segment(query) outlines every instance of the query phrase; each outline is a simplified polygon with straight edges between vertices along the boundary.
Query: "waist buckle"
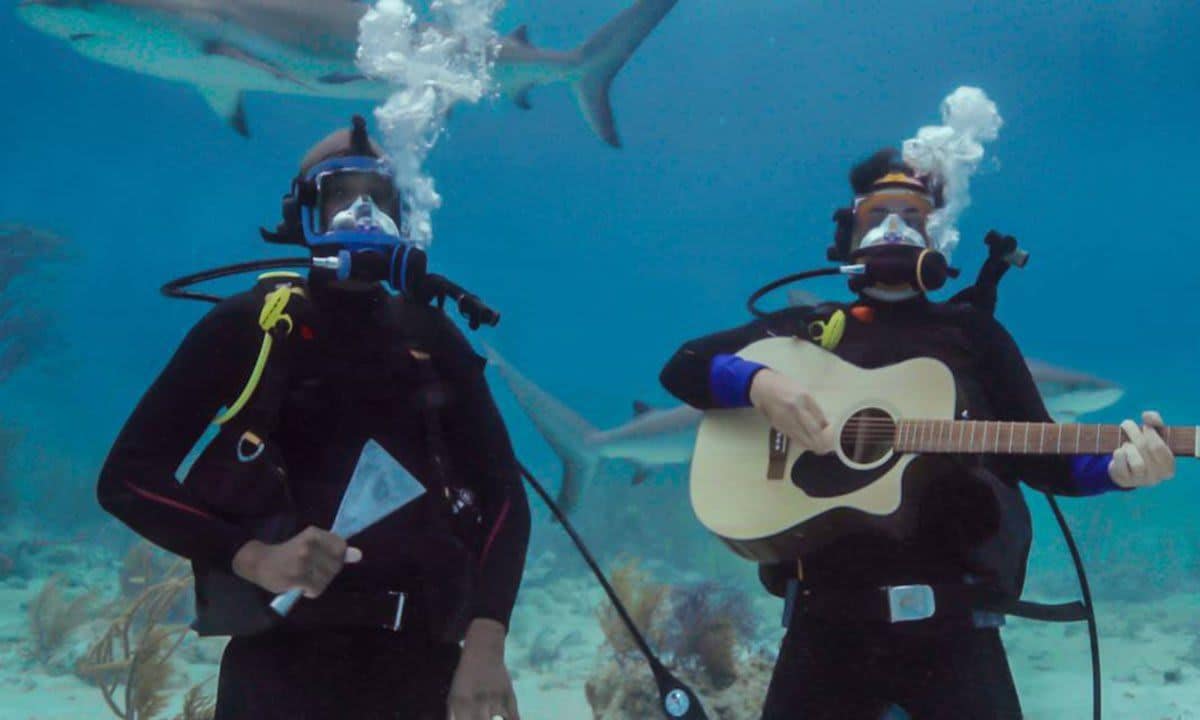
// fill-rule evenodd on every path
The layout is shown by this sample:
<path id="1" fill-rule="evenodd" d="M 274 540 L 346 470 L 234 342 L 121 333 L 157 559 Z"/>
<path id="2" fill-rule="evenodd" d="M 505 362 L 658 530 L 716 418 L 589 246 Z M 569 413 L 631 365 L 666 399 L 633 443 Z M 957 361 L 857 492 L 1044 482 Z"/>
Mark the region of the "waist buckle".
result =
<path id="1" fill-rule="evenodd" d="M 881 589 L 886 593 L 889 613 L 889 622 L 895 623 L 925 620 L 933 617 L 936 611 L 936 604 L 934 592 L 930 585 L 913 585 L 887 586 Z"/>

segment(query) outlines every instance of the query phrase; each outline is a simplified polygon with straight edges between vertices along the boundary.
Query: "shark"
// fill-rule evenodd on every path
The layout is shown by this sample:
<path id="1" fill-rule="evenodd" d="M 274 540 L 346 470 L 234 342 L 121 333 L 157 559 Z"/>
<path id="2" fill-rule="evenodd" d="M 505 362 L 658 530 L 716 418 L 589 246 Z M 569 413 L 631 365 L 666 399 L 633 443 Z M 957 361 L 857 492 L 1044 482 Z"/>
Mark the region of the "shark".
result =
<path id="1" fill-rule="evenodd" d="M 639 401 L 633 402 L 633 419 L 610 429 L 599 429 L 561 401 L 540 387 L 507 362 L 495 348 L 484 344 L 489 366 L 495 370 L 523 412 L 556 454 L 564 466 L 557 502 L 567 512 L 577 507 L 584 488 L 591 485 L 608 462 L 634 467 L 633 484 L 640 484 L 654 473 L 690 463 L 702 412 L 685 404 L 659 409 Z M 1050 414 L 1058 422 L 1071 422 L 1083 414 L 1099 411 L 1117 402 L 1124 394 L 1123 389 L 1114 382 L 1028 358 L 1027 363 Z"/>
<path id="2" fill-rule="evenodd" d="M 348 100 L 384 101 L 394 89 L 385 82 L 365 76 L 355 64 L 359 22 L 371 6 L 355 0 L 19 0 L 15 9 L 19 19 L 35 30 L 66 42 L 72 50 L 89 59 L 146 75 L 195 86 L 208 105 L 240 135 L 250 136 L 244 101 L 246 92 L 305 95 Z M 560 83 L 570 86 L 581 112 L 593 132 L 611 147 L 622 146 L 610 101 L 611 82 L 628 60 L 678 0 L 636 0 L 574 49 L 559 51 L 535 47 L 524 24 L 499 40 L 493 65 L 495 88 L 525 110 L 531 107 L 530 93 L 536 87 Z"/>
<path id="3" fill-rule="evenodd" d="M 1039 360 L 1026 358 L 1026 363 L 1037 385 L 1049 413 L 1057 422 L 1073 422 L 1083 415 L 1102 410 L 1118 402 L 1124 396 L 1124 390 L 1113 382 L 1077 371 L 1056 366 Z"/>

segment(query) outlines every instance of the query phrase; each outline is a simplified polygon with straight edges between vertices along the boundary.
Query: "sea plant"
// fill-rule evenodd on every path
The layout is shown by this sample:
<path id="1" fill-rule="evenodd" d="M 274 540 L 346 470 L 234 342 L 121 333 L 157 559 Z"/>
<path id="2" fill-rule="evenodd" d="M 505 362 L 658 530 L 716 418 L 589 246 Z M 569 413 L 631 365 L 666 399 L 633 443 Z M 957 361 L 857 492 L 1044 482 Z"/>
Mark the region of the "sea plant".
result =
<path id="1" fill-rule="evenodd" d="M 637 557 L 627 557 L 618 563 L 611 572 L 610 582 L 618 597 L 626 607 L 634 623 L 652 644 L 661 638 L 661 629 L 656 622 L 668 592 L 668 586 L 650 582 L 648 574 L 640 568 Z M 634 640 L 611 604 L 605 603 L 599 610 L 599 620 L 607 641 L 619 658 L 636 649 Z"/>
<path id="2" fill-rule="evenodd" d="M 76 674 L 99 688 L 106 704 L 117 717 L 126 720 L 151 720 L 163 712 L 167 703 L 167 686 L 173 671 L 171 658 L 189 632 L 187 626 L 167 623 L 168 615 L 183 593 L 191 587 L 192 579 L 183 562 L 178 561 L 170 567 L 159 581 L 151 584 L 129 603 L 76 665 Z M 205 707 L 200 698 L 193 696 L 200 691 L 194 688 L 185 699 L 185 711 L 199 712 Z"/>
<path id="3" fill-rule="evenodd" d="M 752 637 L 755 630 L 755 618 L 748 599 L 744 593 L 714 581 L 703 581 L 688 585 L 676 587 L 671 595 L 671 616 L 665 636 L 665 647 L 680 665 L 704 672 L 713 686 L 719 689 L 729 686 L 736 680 L 738 664 L 737 651 L 739 645 Z"/>
<path id="4" fill-rule="evenodd" d="M 212 696 L 203 692 L 202 688 L 203 684 L 198 684 L 189 689 L 184 698 L 181 713 L 173 720 L 212 720 L 215 713 L 215 706 Z"/>
<path id="5" fill-rule="evenodd" d="M 70 600 L 65 598 L 59 588 L 60 577 L 56 575 L 48 579 L 28 606 L 28 618 L 31 640 L 32 656 L 45 666 L 62 646 L 68 635 L 87 621 L 92 614 L 95 604 L 95 596 L 91 593 L 83 593 Z"/>

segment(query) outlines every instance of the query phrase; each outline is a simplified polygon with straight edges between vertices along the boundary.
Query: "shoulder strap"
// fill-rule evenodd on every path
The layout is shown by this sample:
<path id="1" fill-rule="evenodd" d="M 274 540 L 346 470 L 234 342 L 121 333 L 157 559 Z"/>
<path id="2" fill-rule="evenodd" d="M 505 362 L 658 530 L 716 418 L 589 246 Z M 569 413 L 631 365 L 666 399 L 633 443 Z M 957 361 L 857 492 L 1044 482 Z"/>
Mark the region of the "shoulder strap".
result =
<path id="1" fill-rule="evenodd" d="M 302 283 L 298 282 L 299 276 L 289 273 L 271 273 L 260 277 L 259 287 L 263 286 L 265 281 L 274 281 L 276 288 L 265 293 L 258 323 L 263 332 L 263 339 L 257 359 L 246 384 L 236 400 L 222 413 L 212 421 L 218 425 L 224 425 L 242 412 L 259 386 L 276 340 L 283 340 L 293 331 L 295 324 L 288 310 L 294 297 L 306 297 Z"/>
<path id="2" fill-rule="evenodd" d="M 415 361 L 420 381 L 419 399 L 424 417 L 427 444 L 434 469 L 435 480 L 440 486 L 440 493 L 451 516 L 468 525 L 479 525 L 482 521 L 478 499 L 473 491 L 455 482 L 447 449 L 442 421 L 442 412 L 447 403 L 447 392 L 430 355 L 427 351 L 410 348 L 408 352 Z"/>

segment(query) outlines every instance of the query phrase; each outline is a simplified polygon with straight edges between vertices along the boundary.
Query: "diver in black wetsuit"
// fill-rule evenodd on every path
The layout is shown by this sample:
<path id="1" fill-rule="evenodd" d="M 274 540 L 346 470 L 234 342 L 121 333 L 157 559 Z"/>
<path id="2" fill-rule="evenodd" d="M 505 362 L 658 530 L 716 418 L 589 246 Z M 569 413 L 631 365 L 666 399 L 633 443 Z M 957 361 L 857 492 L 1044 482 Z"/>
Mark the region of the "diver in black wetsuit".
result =
<path id="1" fill-rule="evenodd" d="M 866 534 L 848 535 L 794 562 L 760 566 L 760 577 L 770 593 L 788 597 L 785 635 L 764 707 L 763 720 L 877 720 L 898 704 L 915 719 L 1018 719 L 1022 713 L 998 630 L 1004 615 L 979 611 L 975 598 L 1019 598 L 1031 539 L 1030 518 L 1017 481 L 1054 494 L 1079 496 L 1155 484 L 1174 474 L 1174 457 L 1155 429 L 1163 427 L 1158 413 L 1146 412 L 1140 428 L 1130 420 L 1122 424 L 1129 440 L 1111 455 L 1065 456 L 920 456 L 905 473 L 906 492 L 915 479 L 919 511 L 915 533 L 902 544 Z M 961 417 L 982 420 L 1051 421 L 1014 339 L 989 314 L 968 303 L 933 303 L 925 296 L 926 278 L 917 261 L 932 245 L 925 226 L 928 216 L 942 202 L 935 177 L 921 176 L 889 149 L 856 166 L 851 175 L 855 206 L 839 213 L 839 236 L 830 259 L 864 261 L 883 258 L 887 277 L 851 284 L 861 295 L 851 306 L 831 304 L 788 309 L 744 326 L 685 343 L 662 370 L 661 382 L 674 395 L 698 409 L 753 406 L 802 447 L 821 454 L 834 450 L 834 431 L 801 378 L 791 378 L 733 355 L 752 342 L 774 335 L 810 337 L 812 324 L 843 310 L 844 332 L 832 352 L 863 368 L 876 368 L 923 355 L 946 363 L 957 381 Z M 928 585 L 936 601 L 932 617 L 898 622 L 889 612 L 888 598 L 910 585 Z"/>
<path id="2" fill-rule="evenodd" d="M 194 563 L 199 633 L 232 636 L 222 659 L 215 718 L 324 718 L 446 720 L 448 707 L 454 720 L 516 720 L 519 716 L 503 653 L 506 629 L 518 590 L 529 533 L 529 510 L 509 440 L 483 375 L 484 362 L 441 310 L 389 294 L 378 282 L 342 277 L 330 265 L 313 268 L 307 280 L 265 275 L 256 288 L 223 301 L 195 326 L 137 406 L 115 442 L 98 481 L 101 505 L 146 538 Z M 306 244 L 315 258 L 391 258 L 393 267 L 402 262 L 401 203 L 386 159 L 357 116 L 353 130 L 335 132 L 308 152 L 284 209 L 285 222 L 268 239 Z M 372 439 L 410 472 L 428 492 L 349 541 L 327 532 L 364 447 Z M 178 483 L 176 470 L 223 407 L 219 431 Z M 274 594 L 301 587 L 305 596 L 283 619 L 266 607 Z M 272 327 L 258 324 L 272 303 L 283 301 L 284 322 Z M 246 384 L 265 344 L 271 353 L 254 384 Z M 242 407 L 237 402 L 245 387 L 254 391 Z"/>

